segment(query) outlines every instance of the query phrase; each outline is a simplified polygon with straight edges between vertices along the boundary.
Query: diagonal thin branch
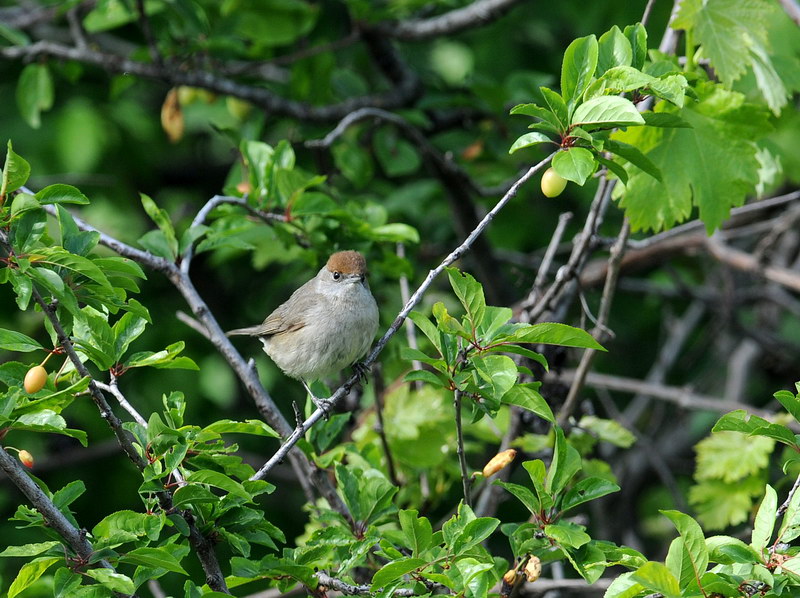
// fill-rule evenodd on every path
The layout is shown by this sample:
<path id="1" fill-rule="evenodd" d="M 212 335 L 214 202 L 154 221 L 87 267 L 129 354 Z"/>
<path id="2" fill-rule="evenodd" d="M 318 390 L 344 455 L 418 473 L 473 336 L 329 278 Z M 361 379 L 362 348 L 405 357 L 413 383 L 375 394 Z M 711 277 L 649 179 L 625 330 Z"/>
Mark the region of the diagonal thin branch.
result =
<path id="1" fill-rule="evenodd" d="M 437 16 L 423 19 L 412 19 L 380 24 L 378 27 L 383 34 L 400 40 L 415 41 L 454 34 L 460 31 L 486 24 L 501 17 L 521 0 L 476 0 L 470 4 Z"/>

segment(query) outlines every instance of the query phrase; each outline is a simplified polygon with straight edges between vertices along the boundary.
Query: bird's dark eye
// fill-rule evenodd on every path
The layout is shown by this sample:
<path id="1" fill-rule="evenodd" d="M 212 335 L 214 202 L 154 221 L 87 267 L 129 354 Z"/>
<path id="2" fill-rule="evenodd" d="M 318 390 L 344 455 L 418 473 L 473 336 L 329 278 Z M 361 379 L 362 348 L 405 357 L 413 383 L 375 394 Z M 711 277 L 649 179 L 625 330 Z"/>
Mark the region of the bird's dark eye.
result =
<path id="1" fill-rule="evenodd" d="M 334 280 L 338 280 L 341 278 L 341 274 L 339 271 L 335 271 L 334 270 L 333 275 Z"/>

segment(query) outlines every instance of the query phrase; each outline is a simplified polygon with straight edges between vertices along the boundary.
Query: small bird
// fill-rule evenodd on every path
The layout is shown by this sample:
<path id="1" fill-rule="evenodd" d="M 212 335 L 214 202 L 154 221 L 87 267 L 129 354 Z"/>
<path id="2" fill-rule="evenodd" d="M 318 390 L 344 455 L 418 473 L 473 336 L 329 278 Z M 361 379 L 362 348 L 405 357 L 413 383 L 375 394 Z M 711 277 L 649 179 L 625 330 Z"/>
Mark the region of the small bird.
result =
<path id="1" fill-rule="evenodd" d="M 259 338 L 266 353 L 285 374 L 301 381 L 317 406 L 327 410 L 327 406 L 311 392 L 309 385 L 313 380 L 322 379 L 338 373 L 365 355 L 377 332 L 379 321 L 378 307 L 369 289 L 365 257 L 356 251 L 341 251 L 331 255 L 326 264 L 317 275 L 294 292 L 287 301 L 279 306 L 259 325 L 230 331 L 226 335 L 247 335 Z"/>

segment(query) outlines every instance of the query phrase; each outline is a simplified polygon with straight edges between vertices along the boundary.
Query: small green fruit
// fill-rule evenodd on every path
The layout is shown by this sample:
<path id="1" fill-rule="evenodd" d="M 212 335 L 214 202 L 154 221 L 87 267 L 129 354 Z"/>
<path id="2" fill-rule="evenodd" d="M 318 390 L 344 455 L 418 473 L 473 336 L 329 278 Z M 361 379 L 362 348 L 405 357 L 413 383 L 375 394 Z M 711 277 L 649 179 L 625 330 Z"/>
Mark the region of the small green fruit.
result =
<path id="1" fill-rule="evenodd" d="M 562 177 L 551 167 L 546 170 L 541 179 L 541 188 L 544 195 L 551 198 L 555 197 L 561 194 L 565 188 L 568 181 Z"/>

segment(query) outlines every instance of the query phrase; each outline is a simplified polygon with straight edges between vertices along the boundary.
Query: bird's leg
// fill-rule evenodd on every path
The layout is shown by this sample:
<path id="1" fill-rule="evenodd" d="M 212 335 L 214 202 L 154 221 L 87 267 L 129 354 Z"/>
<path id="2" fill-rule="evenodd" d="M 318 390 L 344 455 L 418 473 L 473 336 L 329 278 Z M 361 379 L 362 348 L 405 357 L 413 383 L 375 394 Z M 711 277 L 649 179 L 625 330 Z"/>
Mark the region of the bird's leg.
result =
<path id="1" fill-rule="evenodd" d="M 358 380 L 366 384 L 368 381 L 367 374 L 369 373 L 371 366 L 366 365 L 362 362 L 357 362 L 352 365 L 354 372 L 358 375 Z"/>
<path id="2" fill-rule="evenodd" d="M 309 384 L 305 380 L 301 380 L 301 381 L 308 393 L 313 402 L 318 408 L 322 410 L 324 415 L 325 419 L 328 419 L 332 409 L 332 401 L 329 399 L 317 398 L 312 391 Z"/>

